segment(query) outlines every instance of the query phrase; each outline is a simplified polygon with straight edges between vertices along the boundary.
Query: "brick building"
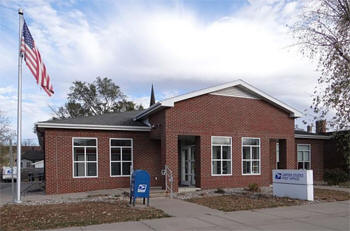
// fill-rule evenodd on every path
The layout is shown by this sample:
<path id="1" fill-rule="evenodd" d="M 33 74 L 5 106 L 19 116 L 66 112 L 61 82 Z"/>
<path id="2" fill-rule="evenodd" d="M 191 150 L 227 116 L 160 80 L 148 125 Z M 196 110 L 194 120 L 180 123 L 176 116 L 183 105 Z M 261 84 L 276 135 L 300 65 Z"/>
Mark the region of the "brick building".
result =
<path id="1" fill-rule="evenodd" d="M 297 134 L 294 130 L 294 119 L 301 116 L 300 112 L 241 80 L 193 92 L 161 101 L 152 105 L 147 110 L 118 113 L 107 113 L 103 115 L 70 119 L 45 121 L 36 124 L 40 143 L 45 153 L 46 192 L 52 194 L 104 189 L 129 186 L 130 165 L 135 169 L 145 169 L 151 174 L 151 186 L 164 186 L 165 181 L 160 171 L 166 166 L 172 171 L 175 191 L 180 187 L 197 187 L 203 189 L 225 187 L 246 187 L 250 182 L 268 186 L 272 180 L 272 169 L 279 168 L 310 168 L 315 169 L 315 180 L 322 180 L 323 162 L 323 142 L 330 138 L 326 135 L 314 134 Z"/>

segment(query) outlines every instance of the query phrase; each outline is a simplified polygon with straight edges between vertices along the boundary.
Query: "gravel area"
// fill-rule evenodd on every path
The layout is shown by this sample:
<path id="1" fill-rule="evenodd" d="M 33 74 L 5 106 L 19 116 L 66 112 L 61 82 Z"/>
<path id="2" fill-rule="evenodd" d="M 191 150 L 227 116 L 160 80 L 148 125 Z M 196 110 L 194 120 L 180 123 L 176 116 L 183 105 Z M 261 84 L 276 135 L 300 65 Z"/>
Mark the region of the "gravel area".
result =
<path id="1" fill-rule="evenodd" d="M 244 195 L 251 192 L 249 192 L 243 188 L 224 188 L 220 189 L 217 189 L 199 190 L 191 192 L 177 193 L 176 198 L 185 200 L 200 197 L 206 197 L 224 195 Z M 272 196 L 272 187 L 260 187 L 260 192 L 255 195 L 261 194 L 260 195 Z"/>

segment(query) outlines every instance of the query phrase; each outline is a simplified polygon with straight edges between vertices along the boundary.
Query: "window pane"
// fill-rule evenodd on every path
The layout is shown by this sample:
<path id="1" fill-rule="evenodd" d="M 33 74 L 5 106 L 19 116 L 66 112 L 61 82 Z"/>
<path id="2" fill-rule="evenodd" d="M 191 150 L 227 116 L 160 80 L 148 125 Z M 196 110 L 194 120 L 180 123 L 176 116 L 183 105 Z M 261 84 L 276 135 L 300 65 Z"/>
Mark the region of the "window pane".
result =
<path id="1" fill-rule="evenodd" d="M 74 176 L 85 176 L 85 164 L 83 163 L 75 163 L 74 166 Z"/>
<path id="2" fill-rule="evenodd" d="M 231 138 L 229 137 L 212 137 L 212 144 L 228 145 L 231 145 Z"/>
<path id="3" fill-rule="evenodd" d="M 298 162 L 298 169 L 303 169 L 303 162 Z"/>
<path id="4" fill-rule="evenodd" d="M 223 161 L 222 164 L 222 174 L 231 174 L 231 161 Z"/>
<path id="5" fill-rule="evenodd" d="M 96 148 L 86 148 L 86 153 L 88 162 L 89 161 L 96 161 Z"/>
<path id="6" fill-rule="evenodd" d="M 111 146 L 131 146 L 131 140 L 117 140 L 113 139 L 112 141 L 111 139 Z"/>
<path id="7" fill-rule="evenodd" d="M 306 169 L 310 169 L 310 162 L 304 162 L 304 168 Z"/>
<path id="8" fill-rule="evenodd" d="M 297 150 L 300 151 L 308 151 L 310 146 L 308 145 L 297 145 Z"/>
<path id="9" fill-rule="evenodd" d="M 111 160 L 113 161 L 117 161 L 121 160 L 120 153 L 120 148 L 111 148 Z"/>
<path id="10" fill-rule="evenodd" d="M 222 149 L 222 159 L 231 159 L 231 146 L 223 146 Z"/>
<path id="11" fill-rule="evenodd" d="M 221 159 L 221 147 L 219 146 L 214 146 L 212 147 L 213 151 L 212 155 L 213 155 L 212 159 Z"/>
<path id="12" fill-rule="evenodd" d="M 303 153 L 300 151 L 298 151 L 297 157 L 297 161 L 299 161 L 299 162 L 303 160 Z"/>
<path id="13" fill-rule="evenodd" d="M 304 151 L 303 154 L 303 161 L 309 161 L 310 160 L 309 156 L 310 156 L 308 151 Z"/>
<path id="14" fill-rule="evenodd" d="M 252 159 L 259 159 L 259 148 L 257 147 L 252 147 Z"/>
<path id="15" fill-rule="evenodd" d="M 111 165 L 111 174 L 114 175 L 121 175 L 121 166 L 120 168 L 121 163 L 119 162 L 112 162 Z"/>
<path id="16" fill-rule="evenodd" d="M 129 148 L 123 148 L 122 151 L 122 160 L 126 160 L 131 161 L 131 149 Z"/>
<path id="17" fill-rule="evenodd" d="M 87 163 L 87 175 L 90 176 L 97 176 L 97 163 Z"/>
<path id="18" fill-rule="evenodd" d="M 259 145 L 259 139 L 249 138 L 244 138 L 243 141 L 243 145 Z"/>
<path id="19" fill-rule="evenodd" d="M 243 159 L 250 159 L 250 147 L 243 147 Z"/>
<path id="20" fill-rule="evenodd" d="M 74 150 L 74 160 L 77 161 L 83 161 L 86 159 L 84 159 L 85 157 L 84 152 L 84 148 L 79 148 L 75 147 Z"/>
<path id="21" fill-rule="evenodd" d="M 259 161 L 253 161 L 252 164 L 252 173 L 259 173 Z"/>
<path id="22" fill-rule="evenodd" d="M 251 173 L 250 166 L 250 162 L 248 161 L 243 161 L 243 172 L 244 174 Z"/>
<path id="23" fill-rule="evenodd" d="M 130 170 L 131 162 L 123 162 L 122 165 L 123 175 L 130 175 Z"/>
<path id="24" fill-rule="evenodd" d="M 74 146 L 96 146 L 96 139 L 74 139 Z"/>
<path id="25" fill-rule="evenodd" d="M 214 161 L 212 162 L 213 174 L 221 174 L 221 162 L 219 161 Z"/>

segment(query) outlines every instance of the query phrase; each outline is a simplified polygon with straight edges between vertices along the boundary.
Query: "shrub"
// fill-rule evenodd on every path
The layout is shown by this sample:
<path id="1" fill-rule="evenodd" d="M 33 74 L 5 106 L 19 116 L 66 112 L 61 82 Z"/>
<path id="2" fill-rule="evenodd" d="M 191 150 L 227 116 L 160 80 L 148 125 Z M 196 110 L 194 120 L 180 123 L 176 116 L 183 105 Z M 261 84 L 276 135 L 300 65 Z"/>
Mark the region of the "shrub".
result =
<path id="1" fill-rule="evenodd" d="M 259 184 L 253 183 L 248 185 L 248 189 L 246 190 L 253 192 L 259 192 L 260 190 L 259 186 L 257 185 Z"/>
<path id="2" fill-rule="evenodd" d="M 216 189 L 215 193 L 222 194 L 226 193 L 224 192 L 226 191 L 220 188 L 219 188 L 217 189 Z"/>
<path id="3" fill-rule="evenodd" d="M 324 175 L 324 180 L 328 183 L 326 184 L 333 185 L 337 185 L 340 183 L 345 182 L 349 179 L 349 175 L 344 170 L 337 168 L 333 169 L 329 169 L 325 170 Z"/>

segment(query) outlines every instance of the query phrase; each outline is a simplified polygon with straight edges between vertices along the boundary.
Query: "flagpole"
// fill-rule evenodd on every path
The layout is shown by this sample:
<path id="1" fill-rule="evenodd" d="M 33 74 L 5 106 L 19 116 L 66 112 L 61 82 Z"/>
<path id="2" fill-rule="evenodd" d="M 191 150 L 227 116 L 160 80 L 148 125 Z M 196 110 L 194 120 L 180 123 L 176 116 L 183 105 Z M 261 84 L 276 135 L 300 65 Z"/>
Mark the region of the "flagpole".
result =
<path id="1" fill-rule="evenodd" d="M 18 94 L 17 115 L 17 192 L 16 203 L 21 203 L 21 150 L 22 128 L 22 64 L 21 43 L 22 38 L 23 18 L 23 11 L 21 8 L 18 10 L 19 18 L 19 40 L 18 61 Z"/>

